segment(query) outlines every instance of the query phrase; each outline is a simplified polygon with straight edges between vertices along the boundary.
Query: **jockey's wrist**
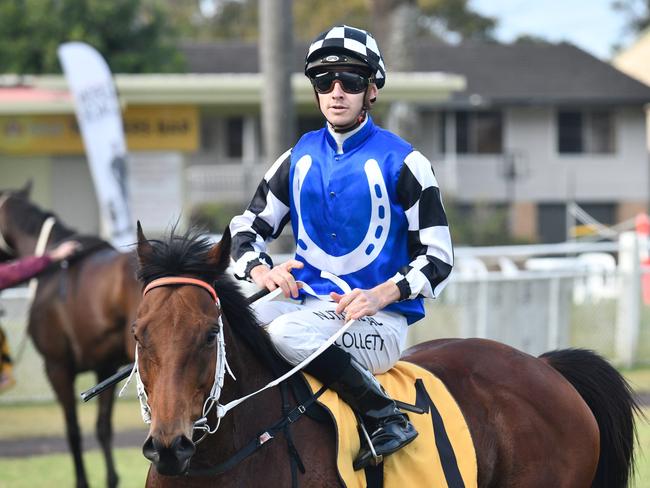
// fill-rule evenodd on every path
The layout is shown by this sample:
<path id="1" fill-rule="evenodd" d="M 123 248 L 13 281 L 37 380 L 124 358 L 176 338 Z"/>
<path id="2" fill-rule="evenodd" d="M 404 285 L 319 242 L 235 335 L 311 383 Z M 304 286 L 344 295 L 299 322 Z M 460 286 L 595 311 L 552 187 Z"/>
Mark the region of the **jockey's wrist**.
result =
<path id="1" fill-rule="evenodd" d="M 263 281 L 265 276 L 270 272 L 271 268 L 265 264 L 260 263 L 253 267 L 249 271 L 249 275 L 252 281 L 259 286 L 263 286 Z"/>
<path id="2" fill-rule="evenodd" d="M 389 280 L 385 282 L 378 285 L 371 290 L 377 296 L 380 301 L 380 305 L 379 309 L 382 309 L 391 304 L 399 301 L 400 297 L 400 291 L 397 285 L 393 281 Z"/>

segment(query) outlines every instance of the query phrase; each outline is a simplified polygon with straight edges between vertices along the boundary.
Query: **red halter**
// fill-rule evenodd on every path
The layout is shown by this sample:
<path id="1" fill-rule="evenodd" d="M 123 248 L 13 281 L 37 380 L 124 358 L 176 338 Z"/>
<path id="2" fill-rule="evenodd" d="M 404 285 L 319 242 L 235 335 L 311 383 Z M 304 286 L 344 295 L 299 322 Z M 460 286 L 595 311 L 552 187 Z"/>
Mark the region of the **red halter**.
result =
<path id="1" fill-rule="evenodd" d="M 212 297 L 215 303 L 218 303 L 218 298 L 215 289 L 205 281 L 197 279 L 185 277 L 164 277 L 151 281 L 145 288 L 143 292 L 143 296 L 154 288 L 172 285 L 189 285 L 201 287 L 207 291 Z"/>

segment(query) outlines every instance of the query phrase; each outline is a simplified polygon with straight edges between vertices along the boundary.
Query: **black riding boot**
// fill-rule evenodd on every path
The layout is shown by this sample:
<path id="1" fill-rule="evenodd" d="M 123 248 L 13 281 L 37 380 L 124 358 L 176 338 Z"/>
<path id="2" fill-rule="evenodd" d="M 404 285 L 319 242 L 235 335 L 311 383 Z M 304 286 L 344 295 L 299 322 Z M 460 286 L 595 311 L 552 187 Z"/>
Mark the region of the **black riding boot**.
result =
<path id="1" fill-rule="evenodd" d="M 374 376 L 348 353 L 335 346 L 331 346 L 304 369 L 325 383 L 339 395 L 357 414 L 361 415 L 365 425 L 369 427 L 371 441 L 377 456 L 386 456 L 400 449 L 412 441 L 418 434 L 406 415 L 399 410 L 394 401 L 385 392 Z M 362 469 L 375 460 L 369 448 L 362 448 L 354 463 L 354 469 Z"/>

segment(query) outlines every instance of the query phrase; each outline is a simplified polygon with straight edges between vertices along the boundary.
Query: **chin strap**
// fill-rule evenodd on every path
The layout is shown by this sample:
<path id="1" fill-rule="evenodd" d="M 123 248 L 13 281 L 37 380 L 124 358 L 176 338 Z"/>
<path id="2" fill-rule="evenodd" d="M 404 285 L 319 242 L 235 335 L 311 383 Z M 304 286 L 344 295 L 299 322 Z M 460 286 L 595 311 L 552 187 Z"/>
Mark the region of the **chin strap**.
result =
<path id="1" fill-rule="evenodd" d="M 367 109 L 366 111 L 365 105 L 356 119 L 355 123 L 349 126 L 343 128 L 338 126 L 336 126 L 328 121 L 328 123 L 332 130 L 337 133 L 345 133 L 350 132 L 358 128 L 365 119 L 367 114 Z"/>

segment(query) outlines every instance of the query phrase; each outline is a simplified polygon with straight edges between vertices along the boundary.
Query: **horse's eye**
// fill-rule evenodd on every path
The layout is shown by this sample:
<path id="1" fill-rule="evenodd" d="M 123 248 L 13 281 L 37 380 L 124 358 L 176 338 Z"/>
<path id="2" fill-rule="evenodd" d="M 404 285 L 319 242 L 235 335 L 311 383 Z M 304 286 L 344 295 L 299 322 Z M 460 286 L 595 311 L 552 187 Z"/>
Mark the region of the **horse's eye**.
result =
<path id="1" fill-rule="evenodd" d="M 211 347 L 215 345 L 217 339 L 218 333 L 216 330 L 211 330 L 207 335 L 206 341 L 206 345 Z"/>

